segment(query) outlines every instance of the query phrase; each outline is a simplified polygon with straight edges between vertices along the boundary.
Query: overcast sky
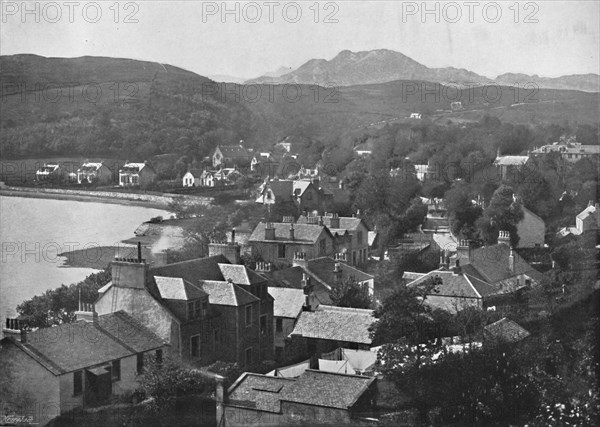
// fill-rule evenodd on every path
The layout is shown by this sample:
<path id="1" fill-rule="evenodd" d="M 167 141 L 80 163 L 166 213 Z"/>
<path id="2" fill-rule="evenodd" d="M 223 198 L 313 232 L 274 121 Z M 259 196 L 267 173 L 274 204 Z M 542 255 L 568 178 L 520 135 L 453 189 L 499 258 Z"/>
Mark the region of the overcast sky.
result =
<path id="1" fill-rule="evenodd" d="M 331 59 L 342 50 L 358 51 L 385 48 L 398 51 L 429 67 L 455 66 L 490 77 L 507 72 L 519 72 L 551 77 L 568 74 L 599 73 L 600 1 L 478 2 L 428 2 L 426 7 L 433 12 L 422 16 L 422 2 L 351 1 L 319 2 L 315 8 L 314 1 L 278 2 L 258 1 L 249 5 L 245 2 L 227 2 L 227 8 L 234 12 L 224 15 L 222 2 L 180 1 L 153 1 L 119 2 L 119 8 L 112 7 L 116 1 L 80 2 L 72 7 L 65 2 L 28 2 L 28 14 L 18 1 L 1 0 L 2 20 L 0 24 L 0 54 L 32 53 L 45 56 L 74 57 L 87 55 L 132 58 L 171 64 L 205 75 L 226 75 L 251 78 L 284 66 L 297 67 L 311 58 Z"/>

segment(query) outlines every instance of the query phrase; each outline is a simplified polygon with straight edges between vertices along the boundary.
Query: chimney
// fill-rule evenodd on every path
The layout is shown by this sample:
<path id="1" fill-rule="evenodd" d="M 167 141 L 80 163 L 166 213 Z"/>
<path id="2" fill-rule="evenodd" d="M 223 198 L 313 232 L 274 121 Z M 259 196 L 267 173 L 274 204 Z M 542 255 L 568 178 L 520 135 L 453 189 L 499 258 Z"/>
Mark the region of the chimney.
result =
<path id="1" fill-rule="evenodd" d="M 512 246 L 510 249 L 510 253 L 508 259 L 508 266 L 510 270 L 510 271 L 514 273 L 515 271 L 514 260 L 515 262 Z"/>
<path id="2" fill-rule="evenodd" d="M 236 231 L 235 227 L 233 227 L 231 233 L 231 244 L 235 244 L 235 235 Z"/>
<path id="3" fill-rule="evenodd" d="M 339 189 L 343 190 L 344 188 L 344 183 L 341 179 L 339 182 Z"/>
<path id="4" fill-rule="evenodd" d="M 138 246 L 138 258 L 134 259 L 128 258 L 115 258 L 111 264 L 112 272 L 112 282 L 115 287 L 128 288 L 145 289 L 146 279 L 148 267 L 144 259 L 141 259 L 140 250 Z"/>
<path id="5" fill-rule="evenodd" d="M 323 218 L 324 217 L 320 216 L 318 218 L 318 224 L 319 226 L 323 226 L 324 225 Z"/>
<path id="6" fill-rule="evenodd" d="M 141 242 L 138 242 L 137 244 L 138 262 L 141 263 L 142 263 L 142 257 Z"/>
<path id="7" fill-rule="evenodd" d="M 209 257 L 220 255 L 225 256 L 231 264 L 241 264 L 241 245 L 234 243 L 221 242 L 215 241 L 211 241 L 208 246 L 209 252 Z"/>
<path id="8" fill-rule="evenodd" d="M 337 253 L 334 255 L 334 259 L 337 261 L 343 262 L 347 262 L 346 253 L 342 252 L 341 253 Z"/>
<path id="9" fill-rule="evenodd" d="M 294 256 L 292 263 L 293 268 L 294 267 L 298 266 L 302 267 L 307 268 L 308 264 L 308 262 L 307 257 L 305 252 L 296 252 L 295 251 Z"/>
<path id="10" fill-rule="evenodd" d="M 294 227 L 293 223 L 290 224 L 289 235 L 289 239 L 293 241 L 294 239 Z"/>
<path id="11" fill-rule="evenodd" d="M 341 264 L 339 261 L 335 261 L 334 266 L 334 271 L 333 269 L 334 275 L 334 280 L 337 281 L 341 281 L 343 272 L 342 269 Z"/>
<path id="12" fill-rule="evenodd" d="M 272 266 L 270 262 L 258 261 L 257 260 L 255 271 L 260 272 L 269 272 L 272 270 Z"/>
<path id="13" fill-rule="evenodd" d="M 340 220 L 338 214 L 336 213 L 335 215 L 334 213 L 330 219 L 330 228 L 339 228 L 340 226 Z"/>
<path id="14" fill-rule="evenodd" d="M 458 275 L 461 273 L 460 260 L 456 260 L 455 263 L 455 265 L 452 270 L 453 275 Z"/>
<path id="15" fill-rule="evenodd" d="M 504 244 L 510 246 L 510 233 L 507 231 L 501 231 L 503 230 L 499 231 L 498 244 Z"/>
<path id="16" fill-rule="evenodd" d="M 265 225 L 265 240 L 275 240 L 275 228 L 273 224 L 274 223 L 267 222 Z"/>
<path id="17" fill-rule="evenodd" d="M 303 306 L 303 311 L 313 311 L 320 305 L 314 293 L 314 289 L 312 284 L 310 278 L 306 272 L 304 272 L 302 282 L 301 282 L 305 297 L 305 302 Z"/>
<path id="18" fill-rule="evenodd" d="M 19 319 L 15 318 L 6 318 L 5 327 L 2 328 L 2 337 L 12 337 L 18 341 L 26 342 L 26 332 L 24 326 Z M 24 337 L 25 341 L 22 341 Z"/>
<path id="19" fill-rule="evenodd" d="M 469 263 L 471 259 L 471 253 L 472 251 L 470 246 L 470 242 L 467 240 L 460 240 L 458 245 L 457 248 L 457 257 L 463 264 L 464 265 Z"/>
<path id="20" fill-rule="evenodd" d="M 449 270 L 450 260 L 449 254 L 447 250 L 443 250 L 440 256 L 440 269 Z"/>
<path id="21" fill-rule="evenodd" d="M 78 321 L 82 320 L 88 322 L 96 322 L 98 318 L 98 314 L 95 310 L 94 305 L 80 302 L 79 305 L 79 310 L 75 312 L 76 320 Z"/>

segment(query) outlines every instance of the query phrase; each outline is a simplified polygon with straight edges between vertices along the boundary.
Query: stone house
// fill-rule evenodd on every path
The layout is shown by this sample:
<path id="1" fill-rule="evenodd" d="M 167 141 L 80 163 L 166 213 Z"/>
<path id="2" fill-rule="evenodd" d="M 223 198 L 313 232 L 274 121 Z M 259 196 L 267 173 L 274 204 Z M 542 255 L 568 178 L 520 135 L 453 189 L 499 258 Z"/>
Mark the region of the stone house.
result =
<path id="1" fill-rule="evenodd" d="M 449 258 L 442 257 L 440 269 L 432 271 L 411 282 L 407 286 L 419 286 L 431 278 L 437 278 L 441 283 L 435 287 L 436 291 L 427 297 L 426 303 L 435 308 L 441 309 L 454 313 L 468 307 L 477 307 L 481 309 L 502 310 L 503 307 L 520 306 L 527 304 L 524 293 L 541 280 L 541 274 L 532 267 L 517 253 L 510 246 L 510 237 L 508 232 L 501 231 L 498 244 L 473 250 L 465 240 L 458 243 L 456 260 L 451 268 Z"/>
<path id="2" fill-rule="evenodd" d="M 97 183 L 101 185 L 106 185 L 112 183 L 112 171 L 102 162 L 93 162 L 86 161 L 82 165 L 77 171 L 77 184 L 88 184 Z"/>
<path id="3" fill-rule="evenodd" d="M 214 168 L 218 168 L 249 167 L 253 156 L 252 150 L 245 148 L 241 140 L 239 145 L 218 145 L 215 150 L 212 156 L 212 164 Z"/>
<path id="4" fill-rule="evenodd" d="M 138 376 L 142 373 L 146 355 L 161 358 L 168 345 L 153 332 L 131 316 L 122 311 L 99 316 L 90 305 L 77 312 L 77 321 L 47 328 L 41 328 L 34 331 L 19 331 L 14 319 L 10 319 L 1 342 L 0 353 L 3 369 L 7 369 L 7 375 L 3 377 L 3 386 L 0 390 L 3 409 L 3 415 L 8 414 L 30 417 L 31 424 L 45 424 L 55 417 L 77 408 L 83 408 L 107 402 L 111 397 L 132 392 L 136 389 Z"/>
<path id="5" fill-rule="evenodd" d="M 138 186 L 144 188 L 153 183 L 157 178 L 157 174 L 155 170 L 148 162 L 139 163 L 126 162 L 123 167 L 119 171 L 119 186 L 126 187 Z"/>
<path id="6" fill-rule="evenodd" d="M 207 365 L 217 360 L 236 362 L 241 366 L 249 366 L 262 360 L 272 360 L 273 344 L 272 324 L 273 320 L 273 301 L 268 292 L 266 279 L 238 264 L 240 255 L 240 245 L 229 243 L 210 243 L 209 248 L 209 257 L 160 266 L 150 269 L 143 259 L 116 259 L 112 264 L 112 282 L 100 289 L 96 306 L 100 314 L 123 310 L 153 330 L 170 344 L 170 353 L 173 358 L 198 366 Z"/>
<path id="7" fill-rule="evenodd" d="M 365 222 L 360 218 L 356 217 L 339 217 L 337 214 L 325 212 L 324 216 L 318 216 L 310 214 L 303 214 L 297 219 L 297 224 L 321 224 L 327 227 L 336 240 L 336 244 L 337 252 L 344 255 L 348 264 L 356 266 L 363 264 L 368 260 L 369 250 L 369 229 Z"/>
<path id="8" fill-rule="evenodd" d="M 334 373 L 308 369 L 296 379 L 245 373 L 229 388 L 227 398 L 224 404 L 224 426 L 262 426 L 303 425 L 373 425 L 364 419 L 373 409 L 376 395 L 376 378 L 372 377 Z"/>
<path id="9" fill-rule="evenodd" d="M 322 225 L 315 224 L 269 223 L 260 222 L 254 230 L 248 242 L 252 247 L 252 253 L 261 257 L 262 261 L 287 265 L 291 265 L 294 259 L 300 256 L 308 260 L 319 257 L 335 255 L 336 251 L 334 238 L 328 228 Z"/>

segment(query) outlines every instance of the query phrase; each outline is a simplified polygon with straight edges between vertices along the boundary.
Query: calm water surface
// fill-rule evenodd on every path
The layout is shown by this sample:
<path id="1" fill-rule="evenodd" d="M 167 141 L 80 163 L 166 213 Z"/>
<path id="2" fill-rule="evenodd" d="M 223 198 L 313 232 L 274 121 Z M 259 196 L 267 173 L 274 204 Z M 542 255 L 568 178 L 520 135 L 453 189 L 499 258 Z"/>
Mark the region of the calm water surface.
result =
<path id="1" fill-rule="evenodd" d="M 89 253 L 93 253 L 94 247 L 112 245 L 132 236 L 138 225 L 156 216 L 169 217 L 167 211 L 136 206 L 73 201 L 0 196 L 0 321 L 4 322 L 6 316 L 10 317 L 16 315 L 16 306 L 24 300 L 61 285 L 75 283 L 83 279 L 95 270 L 84 268 L 63 268 L 64 258 L 56 255 L 73 249 L 91 248 Z"/>

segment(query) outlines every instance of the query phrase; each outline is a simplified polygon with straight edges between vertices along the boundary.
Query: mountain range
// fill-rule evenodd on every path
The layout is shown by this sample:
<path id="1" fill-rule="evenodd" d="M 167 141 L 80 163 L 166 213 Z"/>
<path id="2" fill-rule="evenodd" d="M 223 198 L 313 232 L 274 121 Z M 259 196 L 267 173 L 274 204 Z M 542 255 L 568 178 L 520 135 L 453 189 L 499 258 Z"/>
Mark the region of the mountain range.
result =
<path id="1" fill-rule="evenodd" d="M 297 69 L 279 76 L 267 75 L 246 81 L 245 84 L 256 83 L 287 84 L 309 84 L 337 86 L 347 86 L 384 83 L 399 80 L 421 80 L 431 82 L 464 86 L 474 84 L 479 85 L 492 84 L 513 85 L 517 83 L 522 87 L 531 83 L 541 88 L 576 90 L 591 92 L 599 92 L 599 76 L 595 74 L 574 75 L 551 78 L 508 73 L 501 75 L 494 79 L 479 75 L 468 70 L 451 67 L 439 68 L 430 68 L 416 61 L 401 53 L 385 49 L 368 51 L 352 52 L 346 49 L 330 60 L 320 59 L 311 59 Z"/>

